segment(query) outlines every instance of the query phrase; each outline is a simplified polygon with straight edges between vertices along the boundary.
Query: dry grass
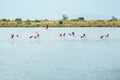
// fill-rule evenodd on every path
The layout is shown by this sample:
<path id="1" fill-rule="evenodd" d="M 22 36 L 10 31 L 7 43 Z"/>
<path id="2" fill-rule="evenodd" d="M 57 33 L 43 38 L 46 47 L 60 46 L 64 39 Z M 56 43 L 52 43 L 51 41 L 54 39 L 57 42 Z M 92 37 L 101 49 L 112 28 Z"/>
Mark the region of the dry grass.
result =
<path id="1" fill-rule="evenodd" d="M 33 21 L 23 21 L 21 22 L 17 21 L 19 22 L 15 21 L 0 21 L 0 26 L 3 27 L 43 27 L 47 25 L 49 25 L 49 27 L 120 27 L 120 21 L 111 21 L 107 20 L 109 21 L 105 20 L 92 20 L 78 21 L 74 21 L 70 20 L 62 21 L 62 22 L 61 24 L 59 20 L 49 20 L 47 21 L 41 21 L 37 22 Z"/>

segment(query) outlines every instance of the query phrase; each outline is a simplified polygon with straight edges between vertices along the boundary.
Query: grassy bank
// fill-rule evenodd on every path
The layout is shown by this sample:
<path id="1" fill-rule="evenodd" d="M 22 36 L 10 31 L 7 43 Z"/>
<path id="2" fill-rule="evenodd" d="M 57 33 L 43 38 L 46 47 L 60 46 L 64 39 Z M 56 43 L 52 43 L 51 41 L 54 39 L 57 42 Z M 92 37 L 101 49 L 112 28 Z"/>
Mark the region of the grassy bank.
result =
<path id="1" fill-rule="evenodd" d="M 82 21 L 68 20 L 48 20 L 44 21 L 46 20 L 40 21 L 21 21 L 7 20 L 5 21 L 1 20 L 0 23 L 0 27 L 43 27 L 47 25 L 47 23 L 49 27 L 120 27 L 120 21 L 119 20 L 115 21 L 105 20 L 86 20 Z"/>

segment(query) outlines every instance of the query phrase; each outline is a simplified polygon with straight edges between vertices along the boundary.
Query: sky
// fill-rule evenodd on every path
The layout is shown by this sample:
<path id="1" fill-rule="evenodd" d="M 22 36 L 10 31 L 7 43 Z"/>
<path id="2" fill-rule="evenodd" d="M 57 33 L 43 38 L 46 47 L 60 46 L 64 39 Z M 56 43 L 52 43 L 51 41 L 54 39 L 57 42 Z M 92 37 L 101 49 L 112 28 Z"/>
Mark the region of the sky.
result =
<path id="1" fill-rule="evenodd" d="M 21 18 L 25 20 L 30 19 L 36 19 L 40 20 L 41 19 L 58 20 L 62 19 L 62 15 L 65 14 L 69 19 L 81 17 L 81 16 L 85 18 L 86 19 L 108 19 L 114 16 L 120 19 L 120 0 L 0 0 L 0 20 L 1 18 L 12 19 Z"/>

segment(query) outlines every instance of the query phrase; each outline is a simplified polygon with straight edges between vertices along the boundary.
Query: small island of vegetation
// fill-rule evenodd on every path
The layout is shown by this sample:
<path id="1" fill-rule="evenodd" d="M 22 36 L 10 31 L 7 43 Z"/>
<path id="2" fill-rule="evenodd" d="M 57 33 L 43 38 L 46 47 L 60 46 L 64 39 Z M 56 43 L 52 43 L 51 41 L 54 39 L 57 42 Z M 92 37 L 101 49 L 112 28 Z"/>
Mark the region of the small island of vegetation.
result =
<path id="1" fill-rule="evenodd" d="M 112 17 L 110 20 L 98 20 L 100 19 L 96 20 L 85 20 L 85 18 L 83 17 L 79 17 L 75 19 L 67 19 L 69 18 L 65 15 L 62 15 L 62 19 L 60 20 L 50 20 L 46 19 L 42 20 L 39 20 L 35 19 L 37 20 L 33 20 L 27 19 L 29 20 L 23 20 L 20 18 L 16 18 L 15 20 L 5 19 L 0 19 L 0 27 L 42 27 L 46 26 L 46 24 L 50 26 L 48 27 L 120 27 L 120 20 L 117 18 L 113 16 Z"/>

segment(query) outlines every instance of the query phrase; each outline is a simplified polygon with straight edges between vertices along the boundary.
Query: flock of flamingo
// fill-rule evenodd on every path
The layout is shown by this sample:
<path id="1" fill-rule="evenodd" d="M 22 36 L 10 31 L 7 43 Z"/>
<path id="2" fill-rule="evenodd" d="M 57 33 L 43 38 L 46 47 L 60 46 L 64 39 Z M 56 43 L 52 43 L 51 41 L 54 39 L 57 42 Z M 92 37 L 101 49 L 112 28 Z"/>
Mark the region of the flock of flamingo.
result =
<path id="1" fill-rule="evenodd" d="M 72 32 L 68 33 L 61 33 L 60 32 L 59 37 L 64 37 L 68 36 L 75 37 L 75 35 L 76 37 L 75 32 Z M 30 39 L 34 38 L 35 39 L 40 38 L 40 35 L 37 31 L 34 35 L 30 35 L 29 38 Z M 99 38 L 101 39 L 110 37 L 109 36 L 109 34 L 104 34 L 106 35 L 101 35 Z M 11 34 L 11 37 L 9 38 L 14 39 L 15 37 L 19 37 L 19 35 L 18 34 L 14 35 L 16 34 Z M 84 38 L 86 38 L 86 34 L 85 33 L 81 35 L 80 38 L 86 39 Z M 46 25 L 46 31 L 48 29 L 48 25 Z"/>
<path id="2" fill-rule="evenodd" d="M 76 37 L 75 32 L 70 32 L 72 33 L 61 33 L 60 32 L 59 37 L 64 37 L 68 36 L 72 37 Z M 35 39 L 40 38 L 40 35 L 37 31 L 34 35 L 30 35 L 29 38 L 30 39 Z M 12 39 L 17 38 L 19 38 L 19 35 L 18 34 L 14 35 L 16 34 L 11 34 L 10 38 Z M 104 34 L 106 35 L 102 35 L 98 38 L 102 39 L 110 37 L 109 36 L 109 34 Z M 81 35 L 80 36 L 81 39 L 85 39 L 86 38 L 86 34 L 85 33 Z"/>

